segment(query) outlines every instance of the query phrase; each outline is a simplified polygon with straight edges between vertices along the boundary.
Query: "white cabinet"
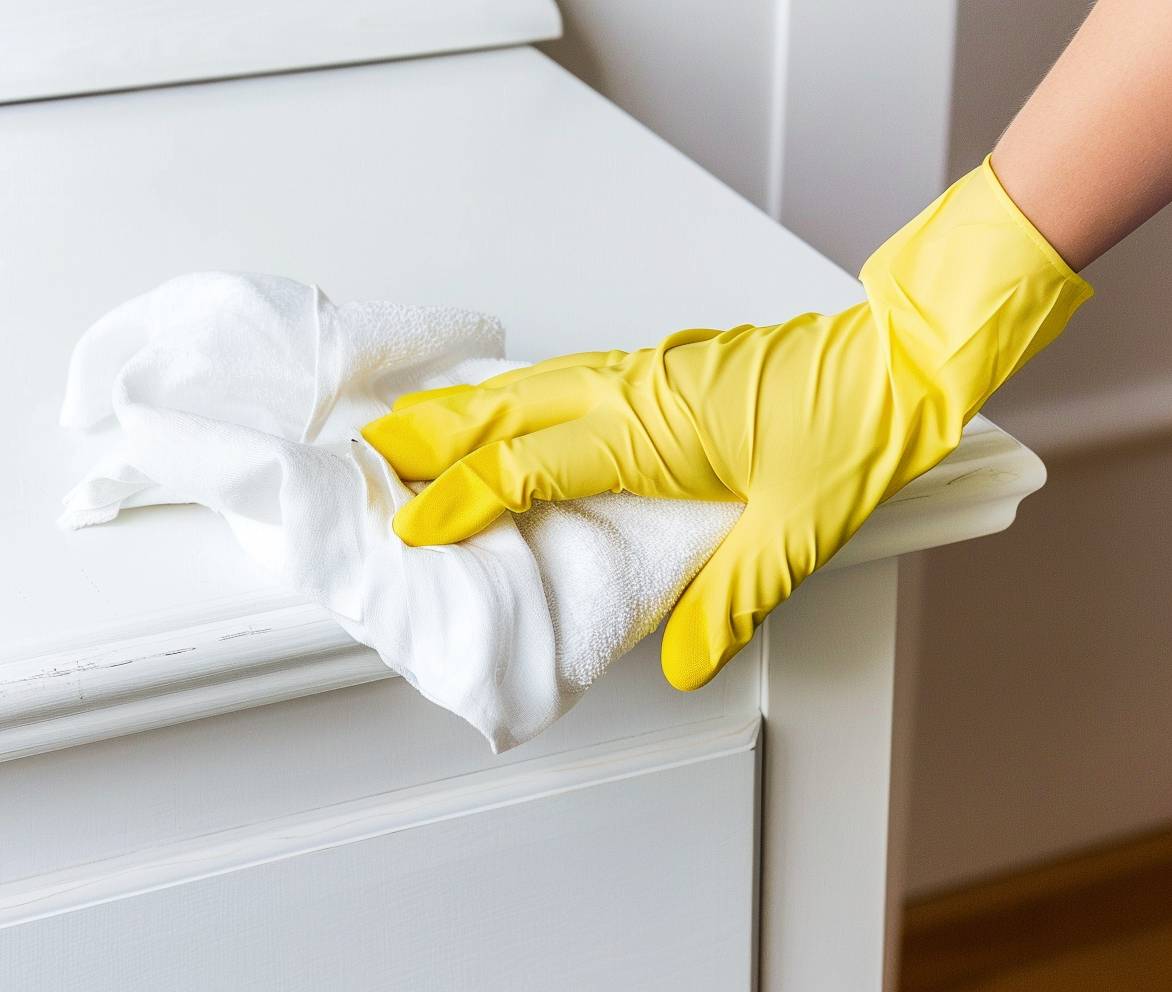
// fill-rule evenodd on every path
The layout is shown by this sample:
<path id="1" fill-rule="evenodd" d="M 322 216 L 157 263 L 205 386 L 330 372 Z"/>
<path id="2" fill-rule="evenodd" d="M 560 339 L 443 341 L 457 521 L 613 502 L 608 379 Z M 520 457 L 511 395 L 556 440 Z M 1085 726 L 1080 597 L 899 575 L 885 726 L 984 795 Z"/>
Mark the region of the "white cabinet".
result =
<path id="1" fill-rule="evenodd" d="M 111 526 L 67 535 L 53 529 L 56 502 L 94 454 L 54 425 L 70 344 L 106 308 L 174 274 L 209 267 L 276 271 L 320 283 L 335 297 L 445 302 L 500 314 L 518 359 L 599 347 L 647 345 L 682 325 L 728 326 L 854 303 L 858 284 L 530 48 L 513 49 L 0 107 L 0 214 L 0 315 L 24 337 L 0 376 L 0 456 L 18 480 L 0 511 L 0 858 L 0 987 L 7 989 L 550 989 L 878 989 L 881 975 L 897 554 L 1006 527 L 1020 499 L 1042 483 L 1041 464 L 1013 440 L 979 419 L 956 454 L 883 507 L 836 560 L 772 618 L 769 629 L 704 691 L 679 695 L 662 682 L 654 637 L 617 664 L 568 716 L 539 738 L 497 759 L 473 730 L 419 697 L 315 608 L 277 589 L 244 560 L 218 519 L 193 507 L 133 511 Z"/>

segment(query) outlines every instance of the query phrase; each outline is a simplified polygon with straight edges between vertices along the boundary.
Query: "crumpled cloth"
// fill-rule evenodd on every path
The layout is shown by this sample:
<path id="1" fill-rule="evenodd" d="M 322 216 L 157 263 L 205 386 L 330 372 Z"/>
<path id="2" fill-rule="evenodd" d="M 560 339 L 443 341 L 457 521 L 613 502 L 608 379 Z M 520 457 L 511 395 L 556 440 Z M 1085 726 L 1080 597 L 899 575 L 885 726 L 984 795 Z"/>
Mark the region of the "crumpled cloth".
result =
<path id="1" fill-rule="evenodd" d="M 77 528 L 109 521 L 125 508 L 168 503 L 199 503 L 222 515 L 244 551 L 295 591 L 326 607 L 346 630 L 430 699 L 472 723 L 498 752 L 535 736 L 568 709 L 608 666 L 654 629 L 735 521 L 740 505 L 652 500 L 612 493 L 564 504 L 537 504 L 527 514 L 506 517 L 460 546 L 415 549 L 405 546 L 393 533 L 390 517 L 414 494 L 359 434 L 359 427 L 385 413 L 399 393 L 486 378 L 518 364 L 504 361 L 504 331 L 496 318 L 456 309 L 367 302 L 334 305 L 318 288 L 279 277 L 211 272 L 181 276 L 114 309 L 86 331 L 72 354 L 61 418 L 64 427 L 88 429 L 115 417 L 119 428 L 114 447 L 65 498 L 61 526 Z"/>

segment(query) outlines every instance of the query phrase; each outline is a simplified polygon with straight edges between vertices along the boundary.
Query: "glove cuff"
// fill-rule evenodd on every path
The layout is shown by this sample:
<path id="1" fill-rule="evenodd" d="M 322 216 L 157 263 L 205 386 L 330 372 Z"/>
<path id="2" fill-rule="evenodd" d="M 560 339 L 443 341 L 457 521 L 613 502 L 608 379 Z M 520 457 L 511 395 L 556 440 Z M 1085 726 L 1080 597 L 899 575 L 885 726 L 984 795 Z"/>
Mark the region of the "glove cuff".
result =
<path id="1" fill-rule="evenodd" d="M 939 428 L 959 441 L 959 429 L 1000 385 L 1061 332 L 1076 309 L 1094 293 L 1090 285 L 1075 273 L 1012 201 L 996 177 L 988 156 L 980 166 L 963 177 L 869 257 L 860 274 L 893 386 L 913 401 L 927 400 L 945 422 Z"/>
<path id="2" fill-rule="evenodd" d="M 986 155 L 976 172 L 980 173 L 992 197 L 997 200 L 1004 211 L 1020 228 L 1025 237 L 1029 238 L 1039 252 L 1063 279 L 1071 283 L 1077 297 L 1076 307 L 1093 295 L 1094 291 L 1091 285 L 1073 269 L 1025 215 L 1005 190 L 993 168 L 990 154 Z"/>

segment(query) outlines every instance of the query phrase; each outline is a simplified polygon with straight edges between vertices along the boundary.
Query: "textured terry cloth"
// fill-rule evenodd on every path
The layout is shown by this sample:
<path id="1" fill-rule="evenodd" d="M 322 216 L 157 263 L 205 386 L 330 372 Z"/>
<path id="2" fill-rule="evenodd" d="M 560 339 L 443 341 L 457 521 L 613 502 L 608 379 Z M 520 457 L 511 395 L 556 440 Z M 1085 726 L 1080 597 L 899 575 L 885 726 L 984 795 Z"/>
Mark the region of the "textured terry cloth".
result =
<path id="1" fill-rule="evenodd" d="M 69 428 L 89 428 L 116 417 L 117 444 L 66 497 L 62 526 L 78 528 L 111 520 L 124 508 L 166 503 L 200 503 L 223 516 L 243 550 L 291 588 L 329 609 L 343 627 L 429 698 L 475 725 L 498 752 L 532 737 L 565 712 L 608 665 L 653 630 L 735 521 L 740 504 L 690 503 L 607 494 L 571 503 L 537 504 L 527 515 L 507 516 L 459 547 L 407 548 L 393 533 L 390 517 L 413 493 L 359 434 L 360 426 L 384 414 L 399 393 L 483 379 L 506 369 L 503 328 L 491 317 L 460 310 L 376 302 L 333 305 L 318 288 L 272 276 L 202 273 L 177 278 L 114 309 L 86 332 L 73 352 L 60 422 Z"/>

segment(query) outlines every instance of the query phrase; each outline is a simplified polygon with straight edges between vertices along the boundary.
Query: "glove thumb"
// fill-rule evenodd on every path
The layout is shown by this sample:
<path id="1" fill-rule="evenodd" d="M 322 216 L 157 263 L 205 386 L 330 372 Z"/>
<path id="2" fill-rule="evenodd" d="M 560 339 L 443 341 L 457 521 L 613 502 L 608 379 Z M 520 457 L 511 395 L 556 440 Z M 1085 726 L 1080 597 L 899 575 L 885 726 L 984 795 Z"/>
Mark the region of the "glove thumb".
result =
<path id="1" fill-rule="evenodd" d="M 661 646 L 661 664 L 666 679 L 678 690 L 693 690 L 704 686 L 750 640 L 755 629 L 772 609 L 789 595 L 794 583 L 777 530 L 777 518 L 765 519 L 749 505 L 728 535 L 681 596 L 667 624 Z"/>

